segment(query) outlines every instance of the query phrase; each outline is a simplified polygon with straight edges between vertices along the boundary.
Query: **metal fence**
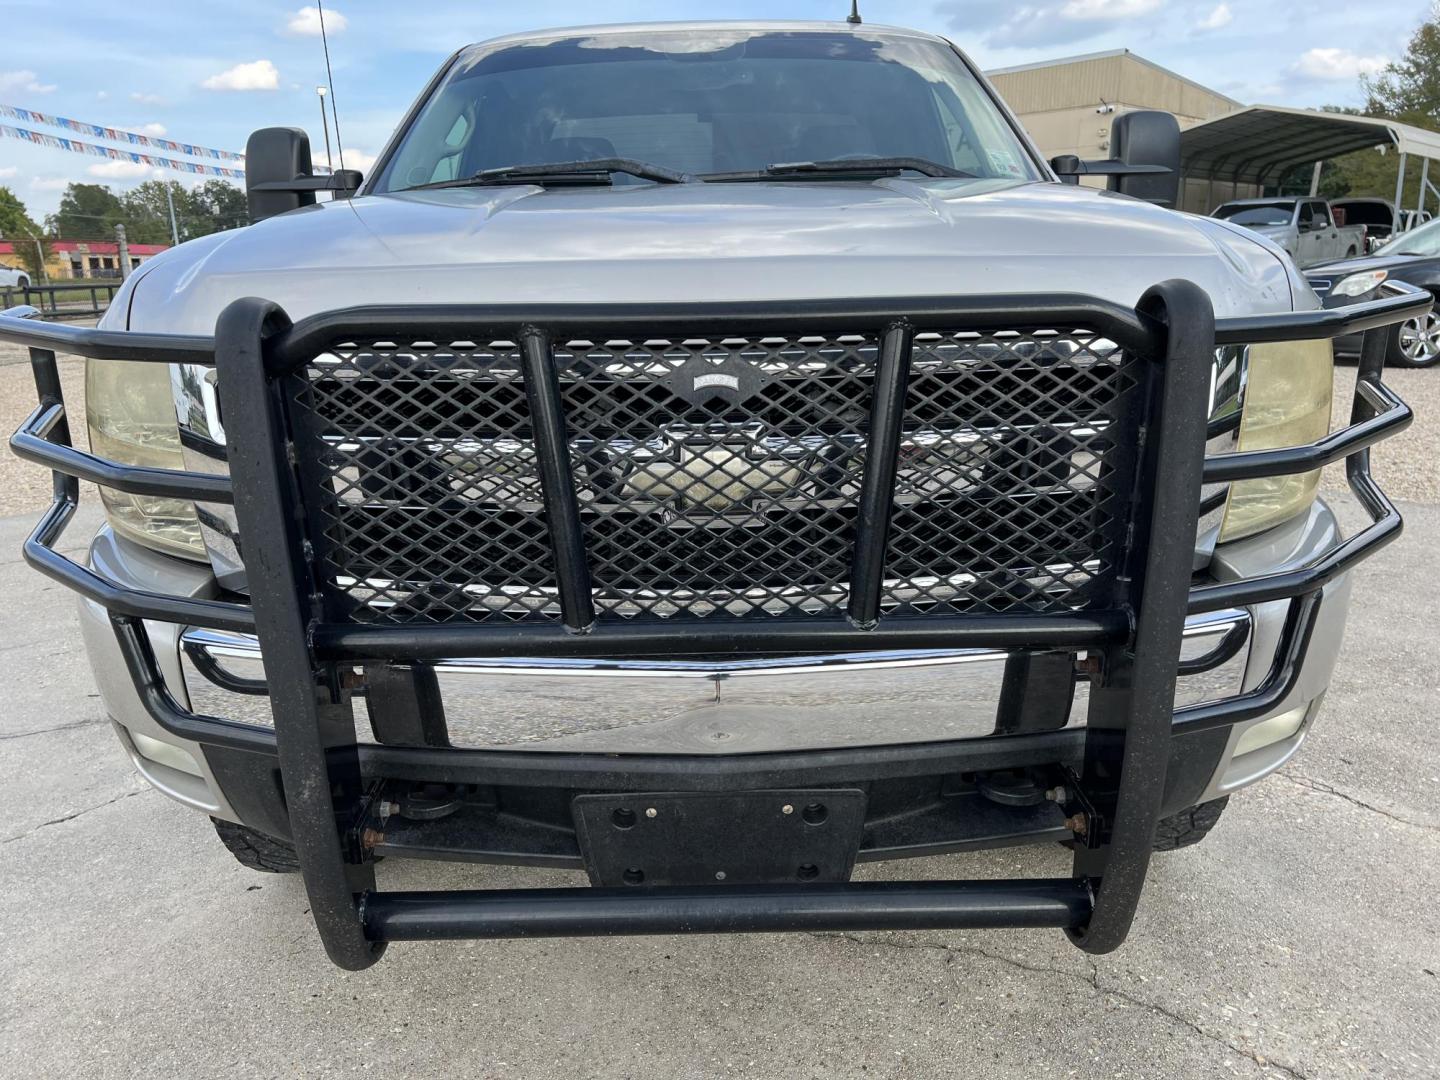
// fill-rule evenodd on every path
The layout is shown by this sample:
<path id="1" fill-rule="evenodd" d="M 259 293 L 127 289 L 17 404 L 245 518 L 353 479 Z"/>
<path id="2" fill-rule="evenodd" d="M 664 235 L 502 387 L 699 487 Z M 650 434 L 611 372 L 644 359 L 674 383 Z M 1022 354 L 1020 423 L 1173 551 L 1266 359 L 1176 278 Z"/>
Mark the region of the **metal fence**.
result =
<path id="1" fill-rule="evenodd" d="M 123 283 L 119 278 L 112 281 L 99 280 L 53 285 L 28 285 L 22 288 L 10 287 L 0 289 L 0 310 L 19 305 L 33 306 L 50 318 L 94 317 L 103 313 Z"/>

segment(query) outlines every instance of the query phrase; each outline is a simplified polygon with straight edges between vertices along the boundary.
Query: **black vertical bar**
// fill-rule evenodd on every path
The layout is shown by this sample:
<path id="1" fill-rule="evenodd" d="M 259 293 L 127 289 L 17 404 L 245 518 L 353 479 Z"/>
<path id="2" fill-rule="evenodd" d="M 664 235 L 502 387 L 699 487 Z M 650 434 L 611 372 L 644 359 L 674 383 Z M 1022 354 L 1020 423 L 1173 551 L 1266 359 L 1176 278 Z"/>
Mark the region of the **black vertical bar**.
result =
<path id="1" fill-rule="evenodd" d="M 571 631 L 587 631 L 596 619 L 570 458 L 567 432 L 556 372 L 553 364 L 548 333 L 536 327 L 524 327 L 521 336 L 524 386 L 529 406 L 533 439 L 539 468 L 547 524 L 555 566 L 564 623 Z"/>
<path id="2" fill-rule="evenodd" d="M 354 719 L 347 693 L 331 691 L 312 657 L 308 639 L 315 603 L 283 405 L 265 362 L 267 340 L 290 324 L 278 306 L 253 297 L 235 300 L 218 317 L 215 350 L 235 506 L 257 632 L 262 647 L 286 805 L 313 917 L 327 953 L 338 966 L 357 971 L 375 962 L 384 947 L 366 939 L 359 916 L 358 896 L 376 888 L 372 863 L 350 859 L 340 831 L 357 817 L 363 789 L 356 746 Z"/>
<path id="3" fill-rule="evenodd" d="M 871 407 L 865 471 L 859 501 L 848 610 L 849 618 L 858 627 L 871 630 L 877 625 L 888 535 L 892 510 L 914 329 L 905 321 L 891 323 L 885 330 L 879 352 Z"/>
<path id="4" fill-rule="evenodd" d="M 1165 324 L 1164 356 L 1146 358 L 1144 409 L 1136 503 L 1150 512 L 1136 515 L 1129 559 L 1130 603 L 1136 614 L 1133 643 L 1126 653 L 1112 656 L 1105 683 L 1092 689 L 1084 782 L 1115 783 L 1114 769 L 1120 769 L 1112 820 L 1104 846 L 1076 850 L 1076 873 L 1100 878 L 1094 914 L 1086 927 L 1068 931 L 1075 943 L 1093 954 L 1111 951 L 1122 943 L 1133 920 L 1148 869 L 1154 833 L 1161 809 L 1171 751 L 1175 685 L 1192 569 L 1206 434 L 1205 402 L 1215 340 L 1213 307 L 1207 294 L 1191 281 L 1171 280 L 1151 288 L 1140 301 L 1139 311 Z"/>
<path id="5" fill-rule="evenodd" d="M 41 405 L 59 405 L 64 408 L 63 389 L 59 374 L 55 350 L 31 347 L 29 351 L 33 375 Z M 56 469 L 52 471 L 54 497 L 72 504 L 78 503 L 79 491 L 79 480 Z M 63 415 L 51 430 L 51 440 L 65 446 L 73 445 L 67 416 Z"/>
<path id="6" fill-rule="evenodd" d="M 1373 418 L 1378 412 L 1360 393 L 1360 386 L 1364 381 L 1377 382 L 1383 381 L 1383 371 L 1389 346 L 1389 336 L 1394 326 L 1372 328 L 1364 333 L 1357 365 L 1356 380 L 1356 390 L 1353 398 L 1350 422 L 1352 426 Z M 1366 447 L 1346 457 L 1347 479 L 1352 479 L 1358 474 L 1368 474 L 1370 463 L 1370 448 Z"/>

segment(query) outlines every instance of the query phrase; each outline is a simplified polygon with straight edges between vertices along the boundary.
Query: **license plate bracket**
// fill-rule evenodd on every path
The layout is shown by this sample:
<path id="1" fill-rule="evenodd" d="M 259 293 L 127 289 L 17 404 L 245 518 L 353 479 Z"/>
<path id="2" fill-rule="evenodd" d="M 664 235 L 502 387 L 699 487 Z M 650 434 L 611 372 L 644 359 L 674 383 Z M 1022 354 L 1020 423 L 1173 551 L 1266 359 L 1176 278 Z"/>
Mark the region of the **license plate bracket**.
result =
<path id="1" fill-rule="evenodd" d="M 576 796 L 572 808 L 579 844 L 593 886 L 766 884 L 849 881 L 864 828 L 866 797 L 860 789 L 801 789 L 719 793 L 600 794 Z"/>

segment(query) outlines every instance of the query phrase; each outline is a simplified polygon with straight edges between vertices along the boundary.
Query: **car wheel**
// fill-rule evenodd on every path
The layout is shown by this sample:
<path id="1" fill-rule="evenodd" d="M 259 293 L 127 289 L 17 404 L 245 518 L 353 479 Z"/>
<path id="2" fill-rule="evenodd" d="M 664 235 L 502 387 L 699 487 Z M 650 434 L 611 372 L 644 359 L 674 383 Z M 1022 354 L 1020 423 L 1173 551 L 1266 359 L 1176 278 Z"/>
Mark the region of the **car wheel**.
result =
<path id="1" fill-rule="evenodd" d="M 1356 257 L 1357 253 L 1357 248 L 1353 247 L 1348 248 L 1344 257 L 1346 259 L 1352 259 Z"/>
<path id="2" fill-rule="evenodd" d="M 238 862 L 250 869 L 270 873 L 297 873 L 301 868 L 293 845 L 245 826 L 215 818 L 210 818 L 219 837 Z"/>
<path id="3" fill-rule="evenodd" d="M 25 277 L 20 277 L 17 281 L 17 288 L 24 290 L 30 287 L 29 279 Z"/>
<path id="4" fill-rule="evenodd" d="M 1152 845 L 1154 851 L 1170 851 L 1196 844 L 1206 837 L 1216 824 L 1228 802 L 1229 795 L 1219 799 L 1192 807 L 1163 819 L 1158 823 Z"/>
<path id="5" fill-rule="evenodd" d="M 1433 311 L 1405 321 L 1393 331 L 1387 357 L 1387 363 L 1395 366 L 1417 368 L 1428 367 L 1440 362 L 1440 317 Z"/>

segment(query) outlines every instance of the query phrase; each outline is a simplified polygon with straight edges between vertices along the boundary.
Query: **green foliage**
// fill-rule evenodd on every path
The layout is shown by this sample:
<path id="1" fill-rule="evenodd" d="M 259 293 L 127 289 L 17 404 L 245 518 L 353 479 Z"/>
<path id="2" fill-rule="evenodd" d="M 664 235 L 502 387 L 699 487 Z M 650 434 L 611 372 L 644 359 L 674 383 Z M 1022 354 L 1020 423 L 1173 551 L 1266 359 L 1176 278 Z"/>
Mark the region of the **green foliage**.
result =
<path id="1" fill-rule="evenodd" d="M 55 237 L 65 239 L 111 239 L 116 224 L 125 224 L 128 241 L 137 243 L 168 244 L 173 240 L 169 194 L 174 206 L 175 230 L 182 241 L 248 223 L 245 192 L 224 180 L 211 179 L 191 190 L 173 180 L 149 180 L 119 195 L 98 184 L 72 184 L 66 189 L 57 212 L 47 221 Z"/>
<path id="2" fill-rule="evenodd" d="M 1410 39 L 1405 54 L 1371 77 L 1362 77 L 1362 84 L 1367 94 L 1367 113 L 1434 130 L 1440 129 L 1440 7 L 1433 7 L 1429 18 L 1419 26 Z"/>
<path id="3" fill-rule="evenodd" d="M 8 187 L 0 186 L 0 237 L 16 244 L 16 257 L 30 273 L 36 283 L 44 277 L 40 252 L 36 247 L 34 239 L 43 235 L 41 227 L 30 217 L 24 204 Z"/>
<path id="4" fill-rule="evenodd" d="M 51 233 L 57 239 L 82 240 L 108 238 L 113 234 L 114 225 L 123 220 L 123 207 L 119 198 L 106 186 L 95 184 L 71 183 L 62 195 L 57 211 L 46 220 Z"/>

